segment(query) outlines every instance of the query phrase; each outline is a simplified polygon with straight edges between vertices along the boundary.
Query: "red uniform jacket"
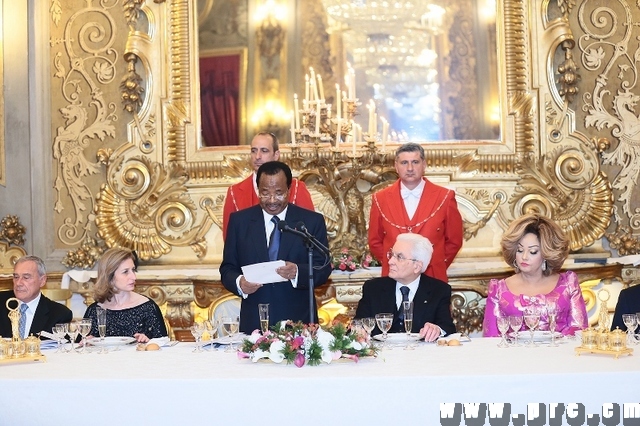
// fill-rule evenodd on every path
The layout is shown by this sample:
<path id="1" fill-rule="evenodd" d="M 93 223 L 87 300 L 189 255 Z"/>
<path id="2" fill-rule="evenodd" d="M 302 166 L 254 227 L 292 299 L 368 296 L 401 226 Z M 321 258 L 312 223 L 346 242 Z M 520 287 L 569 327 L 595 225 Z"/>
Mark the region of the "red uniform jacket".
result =
<path id="1" fill-rule="evenodd" d="M 226 240 L 228 221 L 231 213 L 259 204 L 259 200 L 254 189 L 253 181 L 255 174 L 253 173 L 242 181 L 229 187 L 227 193 L 223 210 L 223 239 Z M 315 211 L 311 196 L 304 182 L 298 180 L 293 178 L 289 192 L 289 202 L 297 205 L 308 210 Z"/>
<path id="2" fill-rule="evenodd" d="M 382 276 L 388 276 L 388 260 L 385 254 L 394 246 L 398 234 L 410 232 L 422 235 L 430 240 L 434 249 L 430 264 L 425 272 L 426 275 L 448 282 L 447 269 L 462 246 L 463 238 L 463 225 L 461 216 L 458 210 L 454 191 L 434 184 L 425 178 L 425 186 L 414 217 L 409 220 L 400 191 L 401 185 L 399 180 L 392 185 L 374 194 L 371 207 L 368 239 L 371 253 L 382 263 Z"/>

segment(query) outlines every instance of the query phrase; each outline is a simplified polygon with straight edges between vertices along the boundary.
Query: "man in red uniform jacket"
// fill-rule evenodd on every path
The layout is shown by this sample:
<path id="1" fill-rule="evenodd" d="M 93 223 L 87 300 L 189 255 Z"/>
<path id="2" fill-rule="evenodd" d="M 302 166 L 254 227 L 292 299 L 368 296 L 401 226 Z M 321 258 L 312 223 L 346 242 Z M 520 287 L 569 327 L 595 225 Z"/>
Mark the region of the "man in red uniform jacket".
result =
<path id="1" fill-rule="evenodd" d="M 396 151 L 395 168 L 400 178 L 394 184 L 374 194 L 370 214 L 368 240 L 371 253 L 382 263 L 382 276 L 387 276 L 389 271 L 387 252 L 391 249 L 399 234 L 409 232 L 419 234 L 429 239 L 434 247 L 433 256 L 425 274 L 448 283 L 447 269 L 462 246 L 463 238 L 463 225 L 461 216 L 458 210 L 454 191 L 434 184 L 423 177 L 426 166 L 424 151 L 420 145 L 415 143 L 406 143 Z"/>
<path id="2" fill-rule="evenodd" d="M 242 181 L 229 187 L 227 193 L 223 210 L 223 239 L 226 239 L 229 216 L 234 212 L 259 204 L 259 200 L 257 195 L 256 172 L 260 166 L 264 163 L 278 160 L 280 155 L 279 144 L 276 136 L 271 133 L 262 132 L 255 135 L 251 143 L 251 154 L 250 161 L 254 171 L 252 174 Z M 289 192 L 289 202 L 309 210 L 315 210 L 310 193 L 303 182 L 293 178 Z"/>

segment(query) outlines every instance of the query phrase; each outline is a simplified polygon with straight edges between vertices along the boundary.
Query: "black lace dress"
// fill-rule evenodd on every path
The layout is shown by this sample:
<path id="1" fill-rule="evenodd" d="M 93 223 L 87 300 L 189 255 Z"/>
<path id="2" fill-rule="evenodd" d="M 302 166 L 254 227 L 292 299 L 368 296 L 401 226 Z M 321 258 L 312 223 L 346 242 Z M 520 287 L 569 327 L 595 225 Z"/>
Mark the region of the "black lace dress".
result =
<path id="1" fill-rule="evenodd" d="M 167 336 L 168 334 L 161 311 L 157 304 L 149 299 L 148 301 L 140 305 L 130 308 L 119 310 L 113 310 L 107 309 L 106 326 L 106 336 L 123 336 L 132 337 L 137 333 L 145 334 L 149 338 L 155 338 Z M 90 335 L 99 337 L 96 308 L 98 304 L 95 302 L 87 308 L 83 318 L 92 318 L 92 325 Z"/>

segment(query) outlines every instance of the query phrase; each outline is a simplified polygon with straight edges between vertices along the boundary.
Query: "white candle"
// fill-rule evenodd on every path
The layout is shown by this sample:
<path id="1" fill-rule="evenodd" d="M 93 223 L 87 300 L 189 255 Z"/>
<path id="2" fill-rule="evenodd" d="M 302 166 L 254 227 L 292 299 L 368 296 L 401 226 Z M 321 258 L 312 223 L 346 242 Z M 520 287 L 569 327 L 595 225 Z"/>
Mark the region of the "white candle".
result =
<path id="1" fill-rule="evenodd" d="M 308 74 L 305 74 L 305 100 L 308 100 L 310 95 L 309 76 Z"/>
<path id="2" fill-rule="evenodd" d="M 318 74 L 317 77 L 319 89 L 320 99 L 324 100 L 325 99 L 322 78 L 320 74 Z"/>
<path id="3" fill-rule="evenodd" d="M 386 142 L 388 137 L 388 133 L 389 125 L 388 121 L 383 117 L 382 119 L 381 117 L 382 125 L 382 150 L 384 151 L 386 146 Z"/>
<path id="4" fill-rule="evenodd" d="M 342 108 L 342 116 L 344 119 L 348 119 L 348 104 L 345 104 Z M 347 95 L 345 91 L 342 91 L 342 98 L 345 99 L 347 98 Z"/>
<path id="5" fill-rule="evenodd" d="M 316 75 L 314 69 L 311 67 L 309 68 L 310 72 L 310 82 L 313 96 L 314 96 L 313 100 L 319 100 L 318 87 L 317 89 Z"/>
<path id="6" fill-rule="evenodd" d="M 318 101 L 316 105 L 317 105 L 316 112 L 315 130 L 315 134 L 319 136 L 320 134 L 320 129 L 321 109 L 321 105 L 319 101 Z"/>
<path id="7" fill-rule="evenodd" d="M 290 130 L 291 136 L 291 144 L 294 145 L 295 145 L 295 128 L 294 115 L 292 110 L 291 112 L 291 126 Z M 297 99 L 296 100 L 297 102 Z"/>
<path id="8" fill-rule="evenodd" d="M 342 117 L 341 108 L 341 93 L 339 84 L 336 84 L 336 114 L 338 118 Z"/>
<path id="9" fill-rule="evenodd" d="M 370 100 L 368 106 L 369 111 L 369 115 L 368 132 L 370 137 L 372 137 L 374 133 L 374 129 L 376 125 L 375 120 L 375 104 L 373 100 Z"/>
<path id="10" fill-rule="evenodd" d="M 338 116 L 337 121 L 337 126 L 335 142 L 336 147 L 338 147 L 338 145 L 341 141 L 341 134 L 342 120 L 340 116 Z"/>
<path id="11" fill-rule="evenodd" d="M 350 99 L 356 99 L 356 90 L 355 83 L 356 85 L 355 78 L 355 71 L 352 67 L 349 70 L 350 75 L 349 94 Z"/>
<path id="12" fill-rule="evenodd" d="M 297 94 L 294 94 L 294 104 L 295 130 L 300 129 L 299 112 L 299 103 Z"/>
<path id="13" fill-rule="evenodd" d="M 353 136 L 352 141 L 352 152 L 354 156 L 356 152 L 356 143 L 358 139 L 358 125 L 352 120 L 351 120 Z"/>

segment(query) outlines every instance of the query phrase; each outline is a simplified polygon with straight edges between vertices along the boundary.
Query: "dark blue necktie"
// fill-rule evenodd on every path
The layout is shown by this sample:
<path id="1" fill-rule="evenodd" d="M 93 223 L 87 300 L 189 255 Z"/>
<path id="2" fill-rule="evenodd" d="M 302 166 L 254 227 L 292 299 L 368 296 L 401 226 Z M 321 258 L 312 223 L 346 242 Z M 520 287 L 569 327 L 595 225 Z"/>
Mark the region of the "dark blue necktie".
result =
<path id="1" fill-rule="evenodd" d="M 279 230 L 278 225 L 279 220 L 277 216 L 273 216 L 270 221 L 274 223 L 274 228 L 270 235 L 268 248 L 269 260 L 272 261 L 277 260 L 279 248 L 281 231 Z"/>
<path id="2" fill-rule="evenodd" d="M 404 316 L 404 309 L 403 302 L 408 301 L 410 301 L 409 300 L 408 296 L 410 291 L 409 287 L 408 287 L 404 285 L 400 287 L 400 290 L 402 294 L 402 299 L 399 310 L 399 318 L 401 325 L 400 323 L 401 328 L 403 326 Z"/>

